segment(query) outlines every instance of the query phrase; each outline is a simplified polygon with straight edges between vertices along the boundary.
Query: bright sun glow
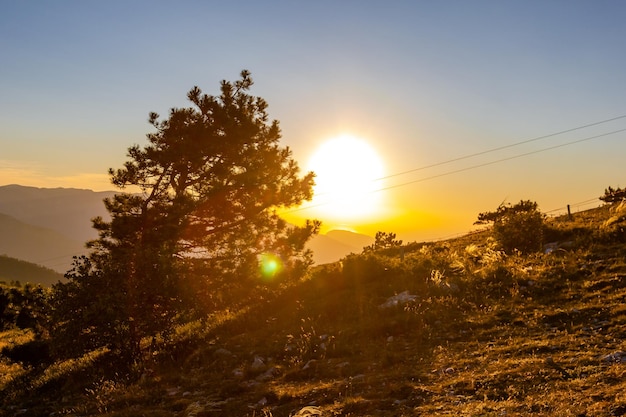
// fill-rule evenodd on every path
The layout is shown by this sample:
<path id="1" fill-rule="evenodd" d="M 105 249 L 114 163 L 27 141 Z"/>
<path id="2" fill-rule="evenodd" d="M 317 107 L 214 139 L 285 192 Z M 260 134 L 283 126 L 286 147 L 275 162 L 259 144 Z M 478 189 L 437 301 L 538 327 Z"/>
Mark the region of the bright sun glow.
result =
<path id="1" fill-rule="evenodd" d="M 380 179 L 383 175 L 383 166 L 380 158 L 374 149 L 363 140 L 349 135 L 343 135 L 329 140 L 321 145 L 311 158 L 309 162 L 309 170 L 314 171 L 316 175 L 315 195 L 311 205 L 326 218 L 343 221 L 368 218 L 374 216 L 379 208 L 380 193 L 375 192 L 381 187 Z"/>

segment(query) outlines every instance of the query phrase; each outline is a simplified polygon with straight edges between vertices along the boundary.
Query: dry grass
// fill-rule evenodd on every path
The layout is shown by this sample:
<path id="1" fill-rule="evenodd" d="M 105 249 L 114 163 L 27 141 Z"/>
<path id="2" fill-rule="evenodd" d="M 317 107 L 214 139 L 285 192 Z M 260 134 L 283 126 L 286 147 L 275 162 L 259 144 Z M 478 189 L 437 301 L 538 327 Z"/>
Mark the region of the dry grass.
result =
<path id="1" fill-rule="evenodd" d="M 497 251 L 484 232 L 441 243 L 407 246 L 402 261 L 394 252 L 344 260 L 343 268 L 319 268 L 310 279 L 244 311 L 216 315 L 216 319 L 191 324 L 176 333 L 176 342 L 159 344 L 160 352 L 145 364 L 139 379 L 126 381 L 94 380 L 85 391 L 68 393 L 63 401 L 43 390 L 37 402 L 20 401 L 26 415 L 36 415 L 43 410 L 61 415 L 146 416 L 291 416 L 308 406 L 326 416 L 620 416 L 626 414 L 626 363 L 603 360 L 605 355 L 626 350 L 626 246 L 601 226 L 613 214 L 606 208 L 577 214 L 573 221 L 553 219 L 548 235 L 568 247 L 546 254 L 507 257 Z M 378 307 L 387 299 L 404 291 L 417 296 L 413 301 L 388 309 Z"/>

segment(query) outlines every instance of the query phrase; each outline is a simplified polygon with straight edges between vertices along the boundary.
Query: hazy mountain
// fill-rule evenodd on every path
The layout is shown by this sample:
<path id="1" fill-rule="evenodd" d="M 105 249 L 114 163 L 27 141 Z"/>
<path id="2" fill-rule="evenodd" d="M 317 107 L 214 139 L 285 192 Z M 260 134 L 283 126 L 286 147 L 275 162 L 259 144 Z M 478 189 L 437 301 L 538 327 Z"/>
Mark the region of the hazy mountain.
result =
<path id="1" fill-rule="evenodd" d="M 17 185 L 0 186 L 0 212 L 28 224 L 53 230 L 69 238 L 83 243 L 98 236 L 91 226 L 91 219 L 97 216 L 101 216 L 107 218 L 108 214 L 103 203 L 103 198 L 115 195 L 114 191 L 99 192 L 83 189 L 59 188 L 40 188 Z"/>
<path id="2" fill-rule="evenodd" d="M 0 253 L 16 258 L 42 265 L 63 273 L 70 268 L 73 255 L 85 253 L 84 244 L 89 240 L 96 238 L 97 234 L 91 226 L 91 219 L 97 216 L 108 217 L 103 201 L 104 198 L 114 195 L 114 191 L 99 192 L 83 189 L 55 188 L 40 188 L 17 185 L 0 186 Z M 314 253 L 314 260 L 316 264 L 335 262 L 351 253 L 360 253 L 364 247 L 374 242 L 373 237 L 342 230 L 333 230 L 324 235 L 315 236 L 307 245 Z"/>
<path id="3" fill-rule="evenodd" d="M 72 239 L 54 230 L 27 224 L 8 215 L 0 213 L 0 254 L 41 265 L 62 273 L 66 272 L 71 267 L 72 256 L 85 253 L 84 242 Z"/>
<path id="4" fill-rule="evenodd" d="M 316 264 L 323 264 L 337 261 L 342 258 L 351 253 L 361 253 L 364 247 L 372 244 L 375 241 L 373 237 L 342 230 L 332 230 L 326 234 L 314 236 L 306 246 L 314 252 L 313 258 Z"/>
<path id="5" fill-rule="evenodd" d="M 370 236 L 352 232 L 344 230 L 331 230 L 325 235 L 331 238 L 338 241 L 355 248 L 360 254 L 364 247 L 373 244 L 375 240 L 374 238 Z"/>
<path id="6" fill-rule="evenodd" d="M 18 281 L 23 284 L 28 283 L 35 284 L 39 284 L 43 286 L 50 286 L 55 283 L 64 280 L 63 275 L 48 268 L 28 262 L 5 256 L 0 255 L 0 280 L 8 283 L 12 281 Z"/>

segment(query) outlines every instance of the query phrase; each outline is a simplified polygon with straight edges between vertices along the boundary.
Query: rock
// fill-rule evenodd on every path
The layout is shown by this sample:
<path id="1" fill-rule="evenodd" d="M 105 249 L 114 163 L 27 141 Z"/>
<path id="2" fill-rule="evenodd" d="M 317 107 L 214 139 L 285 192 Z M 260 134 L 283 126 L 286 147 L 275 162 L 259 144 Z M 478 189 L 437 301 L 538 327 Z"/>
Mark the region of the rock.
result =
<path id="1" fill-rule="evenodd" d="M 626 352 L 620 351 L 618 351 L 611 354 L 608 354 L 601 357 L 600 360 L 605 363 L 626 363 Z"/>
<path id="2" fill-rule="evenodd" d="M 218 348 L 214 353 L 215 355 L 220 356 L 225 356 L 227 357 L 232 356 L 232 352 L 229 351 L 229 350 L 222 348 Z"/>
<path id="3" fill-rule="evenodd" d="M 293 417 L 307 417 L 318 416 L 322 416 L 322 413 L 320 408 L 315 406 L 308 406 L 301 409 L 294 414 L 293 413 Z"/>
<path id="4" fill-rule="evenodd" d="M 258 381 L 266 381 L 272 379 L 277 373 L 278 375 L 278 370 L 276 367 L 272 367 L 260 375 L 255 379 Z"/>
<path id="5" fill-rule="evenodd" d="M 255 356 L 255 357 L 252 364 L 251 365 L 251 370 L 258 371 L 265 368 L 265 363 L 262 357 L 258 356 Z"/>
<path id="6" fill-rule="evenodd" d="M 558 249 L 559 245 L 559 243 L 557 242 L 551 242 L 543 245 L 543 250 L 544 254 L 548 254 Z"/>
<path id="7" fill-rule="evenodd" d="M 560 249 L 561 250 L 570 249 L 574 246 L 572 241 L 566 241 L 564 242 L 554 242 L 548 243 L 543 245 L 543 250 L 545 254 L 549 254 L 556 251 Z"/>
<path id="8" fill-rule="evenodd" d="M 255 380 L 249 380 L 247 381 L 241 382 L 239 386 L 246 389 L 251 389 L 256 387 L 260 385 L 260 382 L 259 382 Z"/>
<path id="9" fill-rule="evenodd" d="M 197 417 L 197 415 L 205 410 L 204 406 L 198 401 L 188 405 L 188 407 L 186 408 L 184 416 L 189 417 Z"/>
<path id="10" fill-rule="evenodd" d="M 379 308 L 382 309 L 392 308 L 412 301 L 418 297 L 415 295 L 411 295 L 408 290 L 394 296 L 388 298 L 383 304 L 379 305 Z"/>

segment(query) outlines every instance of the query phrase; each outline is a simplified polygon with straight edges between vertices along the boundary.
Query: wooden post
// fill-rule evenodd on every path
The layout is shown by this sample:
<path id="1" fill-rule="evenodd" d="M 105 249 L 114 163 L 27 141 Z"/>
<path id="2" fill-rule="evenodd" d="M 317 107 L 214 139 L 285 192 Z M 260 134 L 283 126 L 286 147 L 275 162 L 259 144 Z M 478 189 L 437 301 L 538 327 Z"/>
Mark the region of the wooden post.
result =
<path id="1" fill-rule="evenodd" d="M 567 206 L 568 216 L 568 220 L 572 221 L 570 220 L 572 220 L 571 209 L 569 203 Z"/>

